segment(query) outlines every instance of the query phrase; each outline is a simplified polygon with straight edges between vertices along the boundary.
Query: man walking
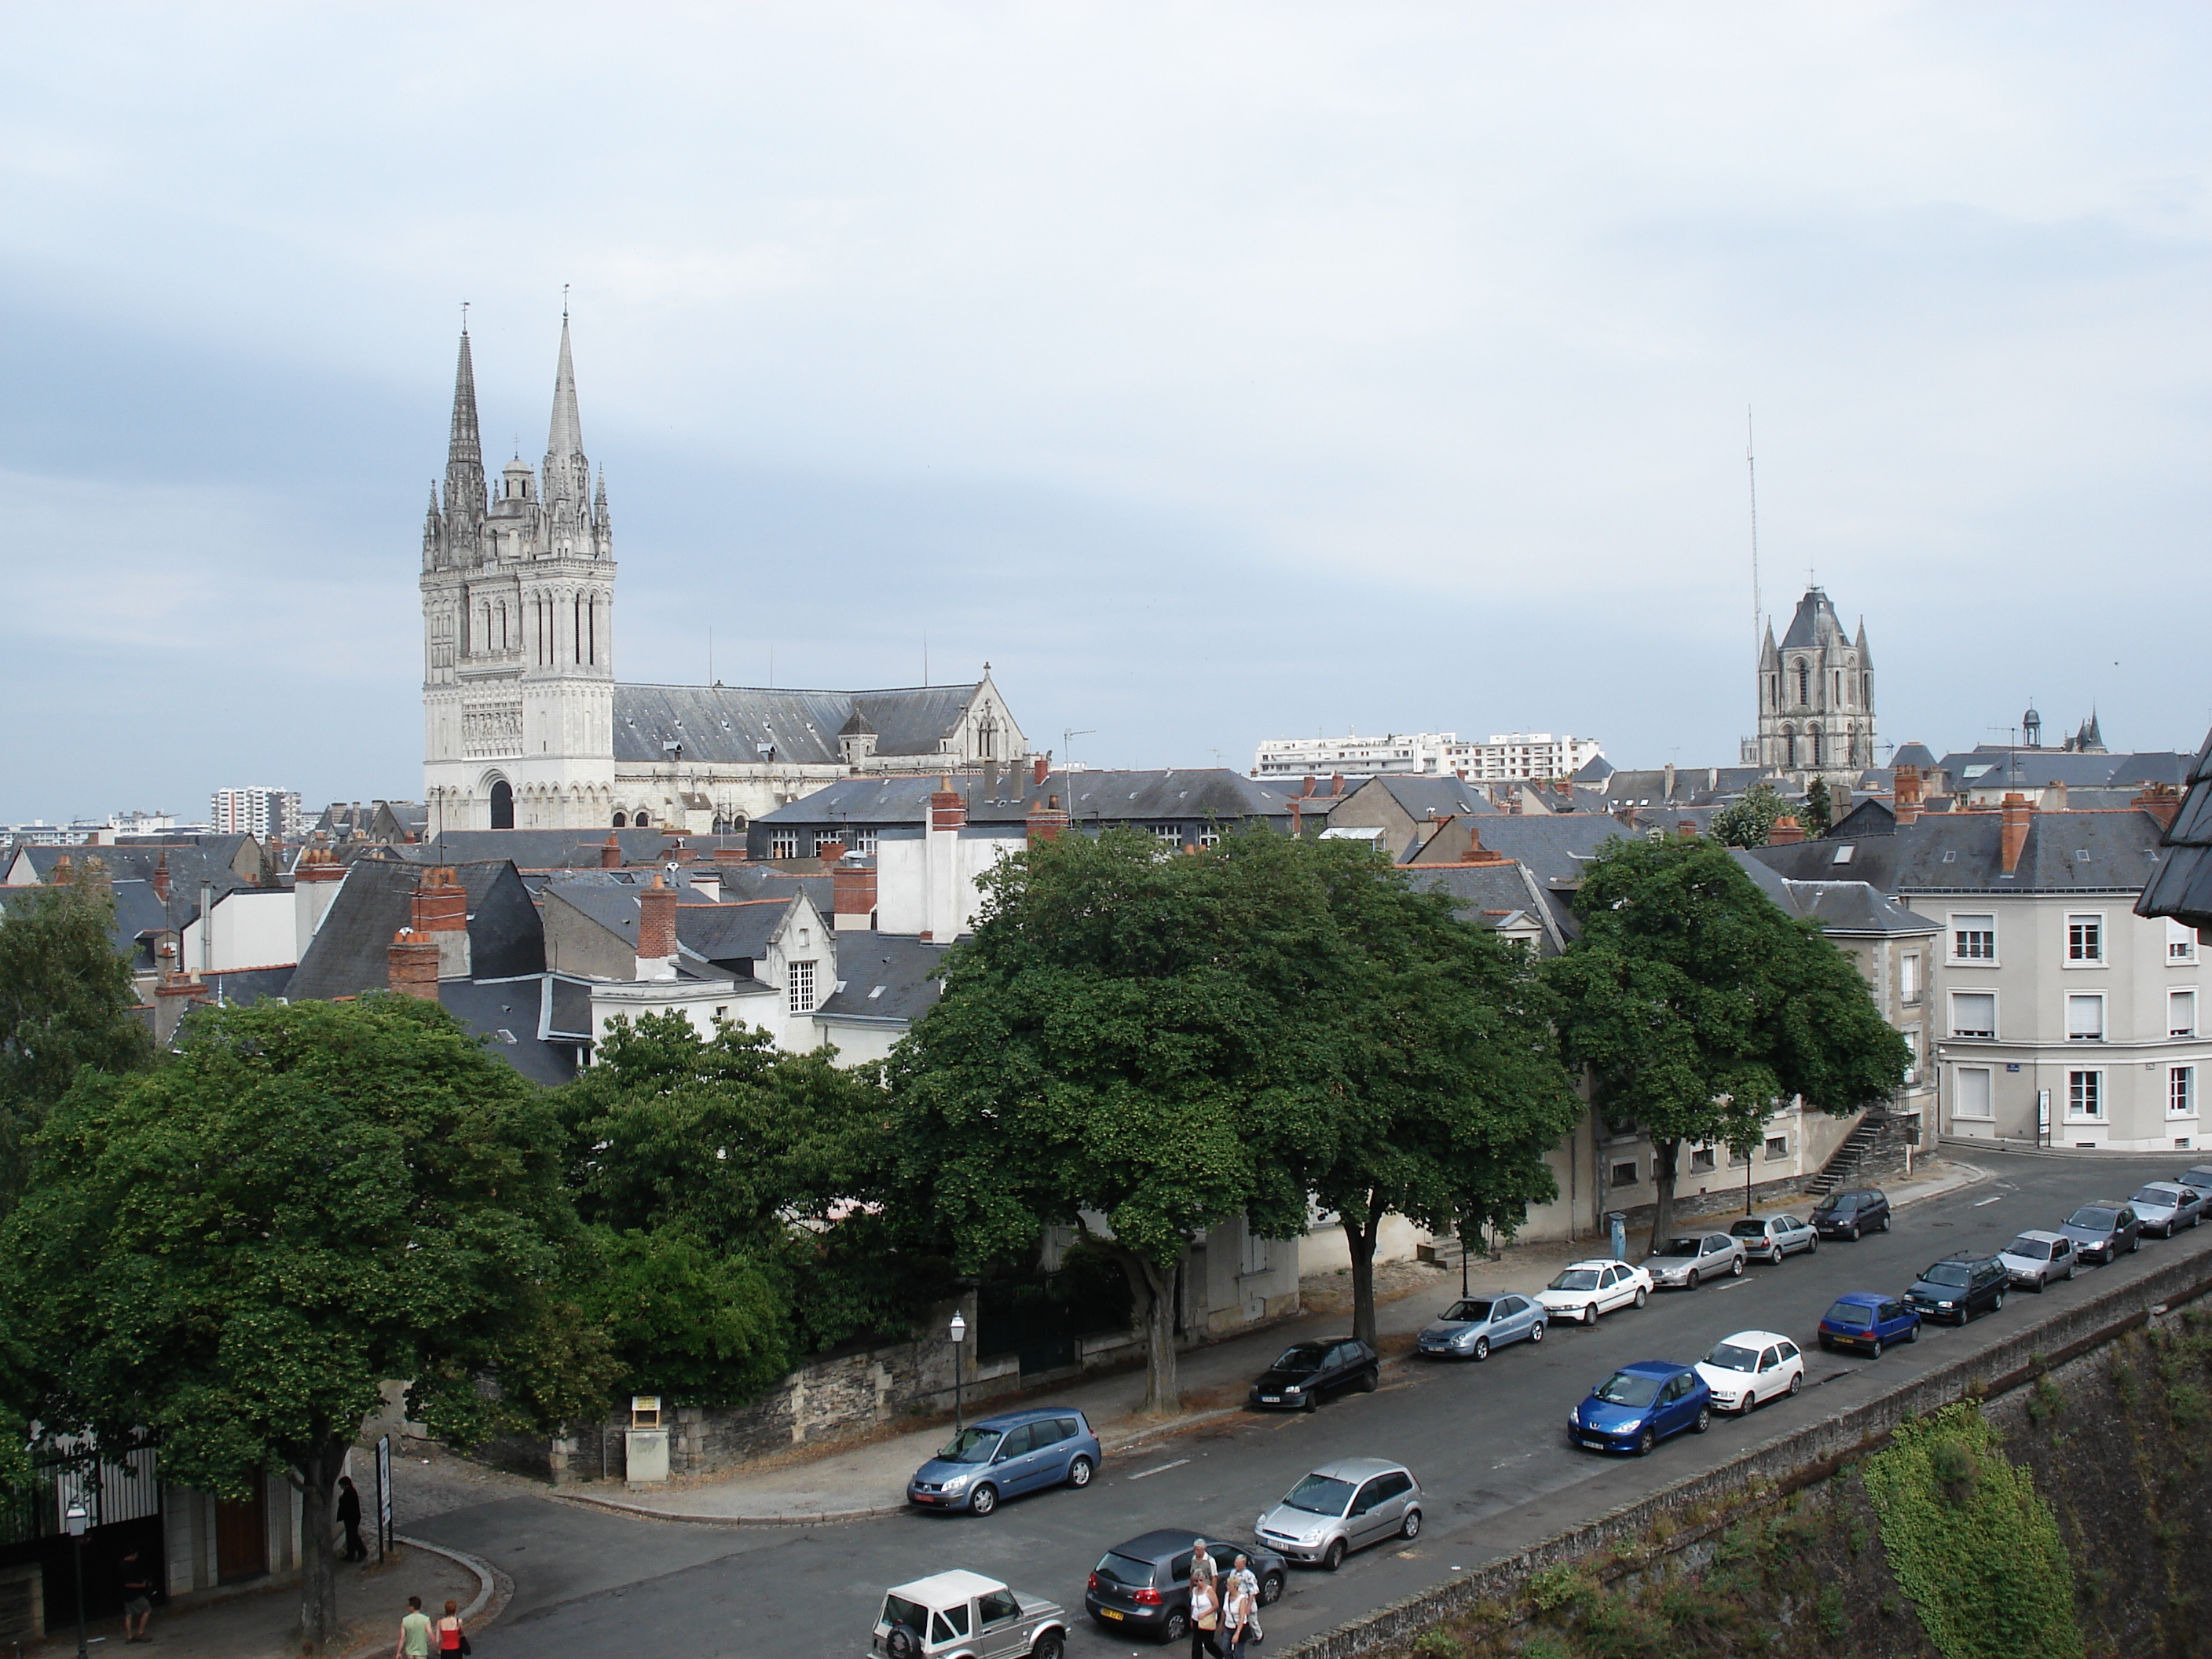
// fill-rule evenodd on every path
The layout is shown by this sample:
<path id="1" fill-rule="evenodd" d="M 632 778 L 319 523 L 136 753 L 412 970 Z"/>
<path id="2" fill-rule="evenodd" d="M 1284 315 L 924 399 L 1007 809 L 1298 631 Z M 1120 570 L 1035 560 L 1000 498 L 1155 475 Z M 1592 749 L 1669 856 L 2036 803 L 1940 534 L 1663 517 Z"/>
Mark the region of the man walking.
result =
<path id="1" fill-rule="evenodd" d="M 139 1551 L 134 1547 L 123 1556 L 121 1568 L 125 1613 L 125 1638 L 127 1644 L 151 1642 L 147 1632 L 155 1587 L 150 1569 L 143 1563 Z"/>
<path id="2" fill-rule="evenodd" d="M 344 1532 L 344 1560 L 356 1563 L 366 1561 L 368 1553 L 361 1535 L 362 1506 L 360 1496 L 349 1476 L 341 1476 L 338 1483 L 340 1489 L 337 1504 L 337 1517 Z"/>
<path id="3" fill-rule="evenodd" d="M 403 1618 L 398 1639 L 395 1645 L 393 1659 L 430 1659 L 434 1633 L 432 1621 L 422 1612 L 422 1600 L 418 1595 L 407 1597 L 408 1613 Z"/>

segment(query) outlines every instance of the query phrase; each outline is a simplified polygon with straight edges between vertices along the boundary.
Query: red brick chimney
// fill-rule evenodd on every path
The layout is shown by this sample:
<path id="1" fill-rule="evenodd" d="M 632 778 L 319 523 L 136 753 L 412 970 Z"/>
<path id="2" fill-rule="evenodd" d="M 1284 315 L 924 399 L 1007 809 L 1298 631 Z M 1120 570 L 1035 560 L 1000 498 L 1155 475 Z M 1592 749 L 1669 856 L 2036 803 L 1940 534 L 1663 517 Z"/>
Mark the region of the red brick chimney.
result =
<path id="1" fill-rule="evenodd" d="M 157 854 L 157 860 L 150 878 L 150 885 L 156 897 L 165 905 L 169 899 L 172 889 L 171 876 L 167 866 L 166 851 Z"/>
<path id="2" fill-rule="evenodd" d="M 2006 875 L 2015 873 L 2028 834 L 2034 810 L 2033 804 L 2022 793 L 2010 791 L 2003 798 L 2001 807 L 2001 868 Z"/>
<path id="3" fill-rule="evenodd" d="M 1696 840 L 1699 832 L 1694 820 L 1681 819 L 1677 821 L 1676 832 L 1678 838 L 1684 840 Z"/>
<path id="4" fill-rule="evenodd" d="M 857 860 L 839 862 L 832 871 L 833 891 L 833 924 L 838 932 L 865 931 L 872 927 L 877 902 L 878 872 L 872 864 Z"/>
<path id="5" fill-rule="evenodd" d="M 657 871 L 650 885 L 640 893 L 640 916 L 636 954 L 637 977 L 641 980 L 672 979 L 677 976 L 676 890 L 667 885 Z"/>
<path id="6" fill-rule="evenodd" d="M 1068 815 L 1060 808 L 1059 795 L 1054 794 L 1031 804 L 1026 817 L 1027 842 L 1030 845 L 1055 839 L 1068 825 Z"/>
<path id="7" fill-rule="evenodd" d="M 611 830 L 599 850 L 600 868 L 620 868 L 624 861 L 623 851 L 617 834 Z"/>
<path id="8" fill-rule="evenodd" d="M 955 831 L 964 826 L 967 821 L 967 805 L 964 796 L 951 789 L 949 776 L 940 779 L 940 788 L 930 797 L 931 816 L 930 827 L 933 831 Z"/>
<path id="9" fill-rule="evenodd" d="M 1344 792 L 1344 775 L 1340 771 L 1332 773 L 1330 779 L 1329 794 L 1334 797 L 1341 795 Z"/>
<path id="10" fill-rule="evenodd" d="M 437 1000 L 440 974 L 439 948 L 435 939 L 421 934 L 408 927 L 397 931 L 387 951 L 387 987 L 392 993 L 433 1001 Z"/>
<path id="11" fill-rule="evenodd" d="M 1806 838 L 1802 827 L 1798 819 L 1791 815 L 1785 814 L 1777 818 L 1769 832 L 1766 845 L 1778 846 L 1802 843 Z"/>
<path id="12" fill-rule="evenodd" d="M 818 842 L 816 848 L 816 856 L 822 864 L 834 872 L 835 868 L 844 857 L 846 851 L 845 846 L 840 840 Z"/>
<path id="13" fill-rule="evenodd" d="M 2182 805 L 2182 796 L 2173 786 L 2161 783 L 2148 785 L 2132 801 L 2131 805 L 2147 812 L 2158 821 L 2162 830 L 2171 829 Z"/>
<path id="14" fill-rule="evenodd" d="M 1050 757 L 1048 753 L 1034 756 L 1032 761 L 1033 787 L 1041 787 L 1048 780 L 1050 770 Z"/>
<path id="15" fill-rule="evenodd" d="M 412 930 L 417 933 L 433 933 L 466 930 L 466 894 L 452 867 L 441 866 L 427 869 L 419 879 L 410 903 Z"/>
<path id="16" fill-rule="evenodd" d="M 1468 843 L 1462 861 L 1466 864 L 1494 865 L 1511 862 L 1507 854 L 1484 848 L 1481 844 L 1479 820 L 1470 819 L 1468 823 Z"/>
<path id="17" fill-rule="evenodd" d="M 1896 769 L 1893 783 L 1893 809 L 1896 825 L 1902 827 L 1916 823 L 1923 810 L 1924 783 L 1918 768 L 1908 765 Z"/>

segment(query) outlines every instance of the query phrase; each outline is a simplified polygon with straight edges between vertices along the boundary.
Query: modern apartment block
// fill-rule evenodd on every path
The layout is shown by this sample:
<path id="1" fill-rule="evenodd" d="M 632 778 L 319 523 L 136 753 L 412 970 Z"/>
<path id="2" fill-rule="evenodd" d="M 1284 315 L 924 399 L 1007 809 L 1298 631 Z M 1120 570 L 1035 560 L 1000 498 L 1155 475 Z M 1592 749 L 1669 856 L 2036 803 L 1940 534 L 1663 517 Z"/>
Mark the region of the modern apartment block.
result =
<path id="1" fill-rule="evenodd" d="M 1408 775 L 1457 775 L 1474 782 L 1568 778 L 1604 751 L 1596 740 L 1547 732 L 1493 734 L 1484 742 L 1462 741 L 1452 732 L 1262 741 L 1256 750 L 1252 773 L 1255 777 L 1295 777 L 1334 774 L 1362 777 Z"/>
<path id="2" fill-rule="evenodd" d="M 210 823 L 215 834 L 249 834 L 259 839 L 298 840 L 303 833 L 300 793 L 265 787 L 216 789 L 211 797 Z"/>

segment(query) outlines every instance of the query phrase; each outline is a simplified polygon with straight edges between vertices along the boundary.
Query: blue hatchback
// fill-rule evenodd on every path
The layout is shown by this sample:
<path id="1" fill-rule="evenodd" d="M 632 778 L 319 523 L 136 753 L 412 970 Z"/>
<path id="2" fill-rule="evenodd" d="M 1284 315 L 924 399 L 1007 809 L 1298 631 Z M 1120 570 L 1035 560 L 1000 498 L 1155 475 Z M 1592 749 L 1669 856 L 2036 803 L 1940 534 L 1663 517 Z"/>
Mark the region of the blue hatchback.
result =
<path id="1" fill-rule="evenodd" d="M 1644 1361 L 1616 1370 L 1570 1413 L 1570 1437 L 1576 1445 L 1603 1450 L 1646 1454 L 1660 1441 L 1686 1429 L 1703 1434 L 1711 1425 L 1711 1390 L 1692 1367 L 1667 1361 Z"/>
<path id="2" fill-rule="evenodd" d="M 1886 1347 L 1899 1341 L 1912 1342 L 1918 1340 L 1922 1317 L 1902 1297 L 1869 1292 L 1850 1292 L 1838 1297 L 1821 1320 L 1817 1335 L 1823 1350 L 1853 1349 L 1878 1358 Z"/>
<path id="3" fill-rule="evenodd" d="M 1003 1498 L 1061 1484 L 1080 1488 L 1089 1486 L 1101 1459 L 1100 1444 L 1082 1412 L 1070 1408 L 1039 1408 L 1011 1413 L 970 1425 L 915 1474 L 907 1488 L 908 1500 L 919 1507 L 989 1515 Z"/>

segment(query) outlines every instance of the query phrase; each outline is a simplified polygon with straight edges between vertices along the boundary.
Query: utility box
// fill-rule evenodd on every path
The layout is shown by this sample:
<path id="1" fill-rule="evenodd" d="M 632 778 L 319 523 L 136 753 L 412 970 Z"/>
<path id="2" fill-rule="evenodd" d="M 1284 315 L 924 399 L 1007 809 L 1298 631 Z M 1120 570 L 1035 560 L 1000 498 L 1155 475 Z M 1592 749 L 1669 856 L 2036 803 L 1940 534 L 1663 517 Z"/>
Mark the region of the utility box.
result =
<path id="1" fill-rule="evenodd" d="M 1617 1261 L 1626 1261 L 1626 1216 L 1623 1212 L 1607 1212 L 1605 1218 L 1608 1229 L 1613 1258 Z"/>
<path id="2" fill-rule="evenodd" d="M 631 1429 L 625 1431 L 626 1459 L 626 1482 L 630 1486 L 665 1484 L 670 1477 L 669 1432 L 664 1428 Z"/>

